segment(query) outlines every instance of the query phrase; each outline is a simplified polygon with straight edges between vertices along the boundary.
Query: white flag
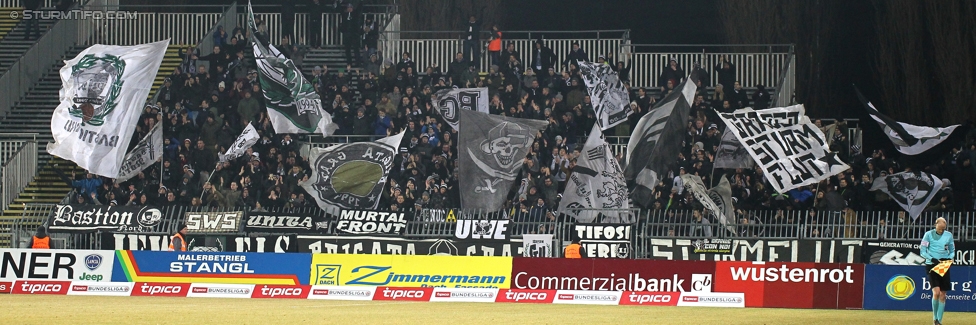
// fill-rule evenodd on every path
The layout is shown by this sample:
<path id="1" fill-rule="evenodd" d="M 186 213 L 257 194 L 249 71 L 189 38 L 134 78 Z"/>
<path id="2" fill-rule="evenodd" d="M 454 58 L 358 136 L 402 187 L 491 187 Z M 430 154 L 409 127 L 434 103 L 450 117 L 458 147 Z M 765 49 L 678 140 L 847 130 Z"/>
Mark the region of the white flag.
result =
<path id="1" fill-rule="evenodd" d="M 633 113 L 629 105 L 629 94 L 626 86 L 619 79 L 617 72 L 613 71 L 609 65 L 589 62 L 578 62 L 582 78 L 587 88 L 598 124 L 604 130 L 611 128 L 627 120 L 627 117 Z"/>
<path id="2" fill-rule="evenodd" d="M 700 176 L 688 174 L 680 175 L 684 185 L 706 209 L 714 215 L 719 222 L 728 229 L 731 233 L 735 233 L 734 222 L 735 224 L 734 210 L 731 195 L 731 187 L 726 177 L 722 176 L 719 185 L 712 188 L 707 191 Z M 731 224 L 728 219 L 732 219 Z"/>
<path id="3" fill-rule="evenodd" d="M 51 154 L 71 161 L 94 174 L 111 178 L 117 178 L 132 135 L 145 104 L 169 42 L 169 39 L 160 42 L 131 46 L 92 45 L 67 62 L 60 72 L 63 87 L 60 91 L 60 103 L 53 115 L 51 125 L 54 142 L 48 144 L 47 150 Z"/>
<path id="4" fill-rule="evenodd" d="M 592 223 L 597 221 L 598 214 L 604 214 L 604 221 L 625 223 L 630 222 L 629 203 L 627 192 L 627 187 L 622 170 L 605 141 L 598 125 L 594 126 L 582 149 L 576 165 L 567 181 L 559 207 L 559 211 L 572 216 L 580 223 Z"/>
<path id="5" fill-rule="evenodd" d="M 248 125 L 237 138 L 230 148 L 223 154 L 219 154 L 219 161 L 222 163 L 239 157 L 243 155 L 245 151 L 258 141 L 260 137 L 252 124 L 248 124 Z"/>
<path id="6" fill-rule="evenodd" d="M 163 155 L 163 140 L 162 123 L 156 123 L 147 135 L 124 157 L 122 165 L 115 182 L 124 182 L 139 174 L 143 170 L 152 165 Z"/>
<path id="7" fill-rule="evenodd" d="M 437 110 L 453 129 L 458 130 L 459 119 L 460 119 L 458 110 L 461 109 L 473 110 L 488 114 L 489 112 L 489 103 L 488 88 L 485 87 L 481 88 L 454 88 L 444 89 L 437 92 L 434 97 L 434 103 Z"/>
<path id="8" fill-rule="evenodd" d="M 932 199 L 936 196 L 944 183 L 938 178 L 930 174 L 922 172 L 902 172 L 895 174 L 889 175 L 883 178 L 876 179 L 872 186 L 871 191 L 880 190 L 886 193 L 916 220 Z"/>

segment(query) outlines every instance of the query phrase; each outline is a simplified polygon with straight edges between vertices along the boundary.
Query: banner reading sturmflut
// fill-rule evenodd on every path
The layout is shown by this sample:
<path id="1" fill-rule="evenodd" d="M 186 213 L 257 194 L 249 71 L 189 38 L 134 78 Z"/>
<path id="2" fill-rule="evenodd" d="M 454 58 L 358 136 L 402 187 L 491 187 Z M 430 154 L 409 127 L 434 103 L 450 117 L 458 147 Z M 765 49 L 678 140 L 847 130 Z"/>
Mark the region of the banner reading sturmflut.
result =
<path id="1" fill-rule="evenodd" d="M 594 223 L 600 213 L 604 214 L 606 221 L 616 223 L 630 222 L 628 211 L 621 210 L 629 208 L 629 199 L 627 193 L 627 187 L 622 170 L 605 141 L 599 126 L 595 124 L 577 160 L 577 164 L 568 180 L 559 205 L 559 211 L 574 217 L 578 223 Z M 611 209 L 601 211 L 595 209 Z M 615 213 L 613 209 L 618 209 Z"/>
<path id="2" fill-rule="evenodd" d="M 749 108 L 739 109 L 732 113 L 721 113 L 719 116 L 764 172 L 766 178 L 779 194 L 798 187 L 817 183 L 850 168 L 833 153 L 828 152 L 824 134 L 816 127 L 804 113 L 803 104 L 786 107 L 773 108 L 756 111 Z"/>
<path id="3" fill-rule="evenodd" d="M 169 42 L 169 39 L 159 42 L 130 46 L 92 45 L 67 62 L 60 72 L 62 86 L 59 105 L 52 116 L 51 127 L 54 142 L 49 143 L 47 149 L 50 154 L 75 162 L 79 166 L 95 174 L 111 178 L 118 176 L 124 156 Z"/>
<path id="4" fill-rule="evenodd" d="M 320 98 L 312 84 L 307 81 L 292 61 L 284 56 L 272 45 L 264 45 L 255 35 L 256 27 L 251 7 L 248 3 L 248 26 L 252 32 L 250 38 L 259 74 L 259 79 L 268 114 L 276 133 L 320 133 L 327 136 L 333 133 L 338 127 L 332 122 L 332 116 L 323 110 Z"/>
<path id="5" fill-rule="evenodd" d="M 870 191 L 880 190 L 886 193 L 906 211 L 908 212 L 913 219 L 917 219 L 920 214 L 934 197 L 936 197 L 943 184 L 939 178 L 927 173 L 918 171 L 914 172 L 903 172 L 886 176 L 886 177 L 875 180 Z"/>
<path id="6" fill-rule="evenodd" d="M 519 172 L 538 131 L 546 127 L 549 123 L 544 121 L 498 116 L 467 110 L 460 110 L 459 127 L 460 169 L 461 207 L 465 209 L 480 209 L 488 211 L 495 211 L 501 208 L 511 187 Z"/>
<path id="7" fill-rule="evenodd" d="M 300 184 L 316 201 L 319 207 L 327 211 L 340 207 L 346 209 L 376 209 L 384 186 L 390 173 L 397 150 L 404 134 L 403 132 L 396 135 L 384 138 L 374 142 L 360 142 L 336 145 L 328 148 L 312 148 L 309 155 L 312 171 L 308 180 Z"/>
<path id="8" fill-rule="evenodd" d="M 121 168 L 115 182 L 124 182 L 139 174 L 143 170 L 152 165 L 163 155 L 163 140 L 162 123 L 156 123 L 147 135 L 124 157 Z"/>
<path id="9" fill-rule="evenodd" d="M 434 95 L 436 108 L 439 112 L 452 128 L 458 130 L 459 115 L 458 110 L 464 109 L 478 111 L 484 113 L 489 113 L 489 103 L 488 88 L 452 88 L 440 90 Z"/>
<path id="10" fill-rule="evenodd" d="M 611 128 L 627 120 L 628 116 L 634 112 L 629 107 L 629 91 L 609 65 L 580 61 L 579 68 L 591 99 L 598 125 L 604 130 Z"/>

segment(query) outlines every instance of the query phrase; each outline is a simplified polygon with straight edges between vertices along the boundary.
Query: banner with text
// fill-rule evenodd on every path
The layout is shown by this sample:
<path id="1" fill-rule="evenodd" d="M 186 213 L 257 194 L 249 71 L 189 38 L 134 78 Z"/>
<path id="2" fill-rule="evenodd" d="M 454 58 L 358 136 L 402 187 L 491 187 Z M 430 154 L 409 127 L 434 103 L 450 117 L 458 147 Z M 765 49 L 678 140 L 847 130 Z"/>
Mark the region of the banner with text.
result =
<path id="1" fill-rule="evenodd" d="M 462 241 L 447 239 L 414 239 L 382 237 L 323 236 L 306 236 L 298 235 L 298 252 L 309 253 L 352 254 L 426 255 L 482 256 L 522 256 L 522 240 L 501 241 L 467 240 Z"/>
<path id="2" fill-rule="evenodd" d="M 105 231 L 136 232 L 150 231 L 162 221 L 162 214 L 159 209 L 151 207 L 78 205 L 56 205 L 53 213 L 48 220 L 48 231 L 54 233 L 71 233 Z"/>
<path id="3" fill-rule="evenodd" d="M 926 274 L 926 269 L 921 266 L 889 265 L 865 265 L 864 295 L 864 310 L 904 310 L 931 311 L 932 285 Z M 976 288 L 973 288 L 973 281 L 976 276 L 976 267 L 964 266 L 951 266 L 950 271 L 952 283 L 952 289 L 946 292 L 947 300 L 944 311 L 963 312 L 976 312 Z"/>
<path id="4" fill-rule="evenodd" d="M 336 234 L 349 235 L 401 235 L 404 231 L 406 227 L 406 213 L 402 212 L 393 212 L 362 210 L 350 210 L 342 209 L 335 223 L 335 230 Z"/>
<path id="5" fill-rule="evenodd" d="M 865 243 L 862 249 L 862 263 L 867 264 L 896 265 L 924 265 L 924 258 L 920 256 L 919 247 L 921 241 L 870 241 Z M 976 265 L 976 242 L 955 241 L 956 254 L 952 261 L 954 265 L 972 266 Z"/>
<path id="6" fill-rule="evenodd" d="M 323 233 L 328 231 L 329 223 L 327 219 L 319 214 L 294 214 L 282 213 L 260 212 L 251 211 L 246 213 L 244 228 L 244 232 L 251 233 L 287 234 L 308 233 Z"/>
<path id="7" fill-rule="evenodd" d="M 817 263 L 777 263 L 755 262 L 715 262 L 714 284 L 713 289 L 719 292 L 741 292 L 745 294 L 746 307 L 841 309 L 862 309 L 865 270 L 863 264 Z"/>
<path id="8" fill-rule="evenodd" d="M 633 251 L 634 225 L 630 224 L 575 224 L 571 235 L 573 240 L 578 239 L 582 248 L 580 252 L 583 258 L 634 258 Z"/>
<path id="9" fill-rule="evenodd" d="M 767 262 L 803 262 L 826 263 L 860 263 L 864 241 L 860 240 L 770 240 L 760 239 L 738 240 L 732 240 L 728 249 L 728 253 L 703 251 L 699 240 L 681 239 L 655 238 L 648 241 L 649 247 L 644 247 L 649 254 L 648 258 L 674 260 L 746 261 Z"/>
<path id="10" fill-rule="evenodd" d="M 227 283 L 248 284 L 307 285 L 308 268 L 311 262 L 311 254 L 289 254 L 200 252 L 115 251 L 117 256 L 112 274 L 112 281 L 119 282 Z"/>
<path id="11" fill-rule="evenodd" d="M 43 250 L 21 249 L 0 249 L 0 282 L 12 282 L 19 279 L 37 281 L 112 281 L 113 265 L 115 259 L 114 251 L 98 250 Z"/>
<path id="12" fill-rule="evenodd" d="M 512 257 L 468 256 L 377 255 L 325 254 L 313 254 L 310 281 L 313 285 L 352 286 L 436 287 L 453 288 L 509 288 L 511 282 L 512 264 Z"/>
<path id="13" fill-rule="evenodd" d="M 240 211 L 232 211 L 228 212 L 185 212 L 185 223 L 188 228 L 188 233 L 195 234 L 226 233 L 234 233 L 239 232 L 242 226 L 243 217 L 244 213 Z"/>

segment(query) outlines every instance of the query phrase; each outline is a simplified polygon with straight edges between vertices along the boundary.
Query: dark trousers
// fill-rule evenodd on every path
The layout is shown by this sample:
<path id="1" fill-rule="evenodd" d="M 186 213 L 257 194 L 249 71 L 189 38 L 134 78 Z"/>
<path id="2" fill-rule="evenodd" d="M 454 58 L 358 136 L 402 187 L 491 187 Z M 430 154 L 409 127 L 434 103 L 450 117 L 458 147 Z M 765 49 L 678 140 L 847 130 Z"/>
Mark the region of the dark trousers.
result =
<path id="1" fill-rule="evenodd" d="M 30 39 L 31 32 L 33 31 L 34 35 L 34 39 L 39 39 L 40 35 L 38 17 L 34 17 L 31 19 L 27 19 L 26 24 L 27 24 L 25 33 L 24 38 L 26 40 Z"/>
<path id="2" fill-rule="evenodd" d="M 478 45 L 480 41 L 474 40 L 463 40 L 463 54 L 464 58 L 470 60 L 480 71 L 480 49 Z"/>
<path id="3" fill-rule="evenodd" d="M 299 44 L 299 40 L 295 37 L 294 30 L 294 23 L 295 25 L 294 14 L 290 15 L 290 17 L 282 14 L 282 35 L 288 37 L 291 44 Z"/>
<path id="4" fill-rule="evenodd" d="M 309 46 L 314 48 L 318 48 L 322 46 L 321 38 L 322 28 L 323 25 L 321 20 L 310 20 L 307 28 L 307 32 L 308 38 L 306 41 Z"/>
<path id="5" fill-rule="evenodd" d="M 352 65 L 358 62 L 361 58 L 361 53 L 359 41 L 360 39 L 358 35 L 354 33 L 347 33 L 342 34 L 344 49 L 345 47 L 345 57 L 348 65 Z M 356 54 L 353 57 L 353 51 Z"/>

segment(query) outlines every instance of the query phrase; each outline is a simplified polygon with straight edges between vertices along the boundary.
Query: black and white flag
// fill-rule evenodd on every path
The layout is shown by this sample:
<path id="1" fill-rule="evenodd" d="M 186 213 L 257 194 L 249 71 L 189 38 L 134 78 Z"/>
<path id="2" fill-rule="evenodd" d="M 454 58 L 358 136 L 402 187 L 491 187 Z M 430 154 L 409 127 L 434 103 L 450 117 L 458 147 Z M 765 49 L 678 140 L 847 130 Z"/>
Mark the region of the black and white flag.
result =
<path id="1" fill-rule="evenodd" d="M 886 193 L 902 207 L 906 211 L 910 214 L 913 219 L 917 219 L 931 200 L 936 196 L 943 185 L 942 181 L 930 174 L 922 172 L 903 172 L 883 177 L 885 178 L 875 180 L 871 189 L 873 191 L 880 190 Z"/>
<path id="2" fill-rule="evenodd" d="M 762 169 L 768 181 L 779 194 L 798 187 L 817 183 L 850 168 L 834 154 L 828 151 L 825 136 L 810 120 L 805 114 L 804 105 L 765 109 L 757 111 L 747 108 L 737 110 L 731 113 L 720 113 L 719 116 Z"/>
<path id="3" fill-rule="evenodd" d="M 451 88 L 438 91 L 434 96 L 434 101 L 437 110 L 448 124 L 458 131 L 459 115 L 458 111 L 464 109 L 478 111 L 484 113 L 489 113 L 489 103 L 488 88 L 484 87 L 482 88 Z"/>
<path id="4" fill-rule="evenodd" d="M 723 176 L 718 186 L 713 187 L 712 189 L 706 190 L 701 177 L 689 174 L 685 174 L 680 176 L 685 186 L 705 208 L 715 216 L 719 223 L 726 227 L 731 233 L 735 233 L 734 223 L 734 209 L 732 204 L 731 191 L 731 187 L 729 181 Z M 733 220 L 732 224 L 728 221 L 731 217 Z"/>
<path id="5" fill-rule="evenodd" d="M 156 123 L 147 135 L 128 153 L 124 156 L 116 182 L 124 182 L 139 174 L 139 173 L 155 163 L 163 154 L 163 140 L 162 123 Z"/>
<path id="6" fill-rule="evenodd" d="M 384 186 L 390 173 L 397 150 L 405 132 L 401 133 L 372 142 L 361 142 L 341 144 L 326 148 L 312 148 L 309 154 L 312 172 L 308 180 L 300 184 L 316 201 L 321 210 L 331 211 L 336 206 L 346 209 L 376 209 Z"/>
<path id="7" fill-rule="evenodd" d="M 624 210 L 630 207 L 626 183 L 624 179 L 622 170 L 605 140 L 599 126 L 595 125 L 583 147 L 565 187 L 558 211 L 574 217 L 578 223 L 596 223 L 598 215 L 602 213 L 606 222 L 620 223 L 631 222 L 628 211 Z"/>
<path id="8" fill-rule="evenodd" d="M 227 149 L 226 153 L 220 154 L 219 159 L 220 162 L 226 162 L 237 158 L 243 155 L 245 151 L 258 141 L 260 138 L 252 123 L 248 125 L 237 138 L 230 148 Z"/>
<path id="9" fill-rule="evenodd" d="M 697 75 L 692 73 L 675 91 L 668 95 L 637 123 L 628 142 L 625 174 L 626 180 L 634 182 L 635 187 L 632 193 L 632 197 L 636 203 L 648 208 L 654 200 L 652 191 L 661 179 L 672 170 L 682 146 L 684 139 L 687 120 L 697 88 L 693 80 L 697 80 Z"/>
<path id="10" fill-rule="evenodd" d="M 307 81 L 291 59 L 286 57 L 272 45 L 263 43 L 255 36 L 257 29 L 252 9 L 249 2 L 247 16 L 247 23 L 250 30 L 250 40 L 259 74 L 259 80 L 264 98 L 268 116 L 271 121 L 276 133 L 320 133 L 327 136 L 333 133 L 339 127 L 332 122 L 332 116 L 323 109 L 321 101 L 312 84 Z"/>
<path id="11" fill-rule="evenodd" d="M 515 181 L 538 131 L 544 129 L 549 123 L 544 121 L 498 116 L 463 109 L 458 111 L 460 116 L 459 123 L 459 147 L 464 152 L 459 152 L 460 158 L 459 164 L 461 181 L 460 185 L 461 208 L 466 209 L 481 209 L 485 211 L 496 211 L 501 208 L 512 185 Z"/>
<path id="12" fill-rule="evenodd" d="M 522 234 L 523 242 L 523 256 L 526 257 L 545 257 L 543 258 L 553 257 L 553 234 Z"/>
<path id="13" fill-rule="evenodd" d="M 629 93 L 627 88 L 619 79 L 617 72 L 613 71 L 609 65 L 582 61 L 579 64 L 580 73 L 589 93 L 597 121 L 602 130 L 611 128 L 627 120 L 628 116 L 634 112 L 629 107 Z"/>
<path id="14" fill-rule="evenodd" d="M 719 147 L 714 159 L 714 168 L 727 168 L 731 169 L 742 168 L 746 168 L 750 169 L 754 167 L 755 163 L 747 151 L 738 140 L 731 129 L 726 129 L 723 133 Z"/>
<path id="15" fill-rule="evenodd" d="M 879 125 L 898 151 L 907 155 L 919 155 L 933 148 L 948 139 L 952 134 L 960 125 L 954 125 L 947 127 L 923 127 L 896 121 L 882 114 L 855 88 L 858 96 L 870 115 Z"/>

